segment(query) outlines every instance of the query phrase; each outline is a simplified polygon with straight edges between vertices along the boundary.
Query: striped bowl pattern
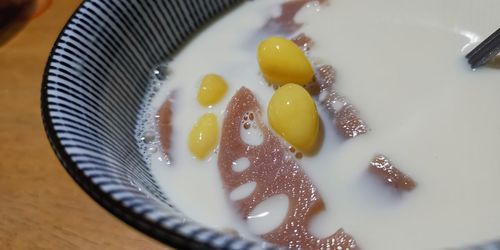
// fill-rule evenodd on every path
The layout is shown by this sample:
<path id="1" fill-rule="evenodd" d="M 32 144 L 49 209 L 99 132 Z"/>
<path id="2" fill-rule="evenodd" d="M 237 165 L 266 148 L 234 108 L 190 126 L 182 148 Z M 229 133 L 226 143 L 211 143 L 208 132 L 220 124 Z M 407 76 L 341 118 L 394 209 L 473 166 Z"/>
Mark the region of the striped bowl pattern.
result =
<path id="1" fill-rule="evenodd" d="M 216 249 L 244 249 L 261 248 L 261 244 L 211 230 L 187 219 L 172 205 L 156 183 L 138 148 L 134 134 L 137 118 L 154 66 L 170 58 L 189 37 L 209 20 L 242 0 L 88 0 L 83 2 L 67 24 L 55 44 L 47 64 L 42 89 L 42 114 L 46 132 L 53 148 L 64 167 L 80 186 L 99 203 L 112 213 L 137 229 L 161 241 L 177 248 Z"/>
<path id="2" fill-rule="evenodd" d="M 265 245 L 208 229 L 188 219 L 172 205 L 156 183 L 140 152 L 135 140 L 134 131 L 144 95 L 146 94 L 153 67 L 171 58 L 188 38 L 208 21 L 242 0 L 86 0 L 73 15 L 56 42 L 47 63 L 42 86 L 42 116 L 47 135 L 55 152 L 67 171 L 88 194 L 109 211 L 130 225 L 158 240 L 180 249 L 260 249 Z M 482 250 L 500 250 L 500 240 L 488 244 L 462 248 Z M 277 248 L 272 246 L 266 246 L 267 250 Z"/>

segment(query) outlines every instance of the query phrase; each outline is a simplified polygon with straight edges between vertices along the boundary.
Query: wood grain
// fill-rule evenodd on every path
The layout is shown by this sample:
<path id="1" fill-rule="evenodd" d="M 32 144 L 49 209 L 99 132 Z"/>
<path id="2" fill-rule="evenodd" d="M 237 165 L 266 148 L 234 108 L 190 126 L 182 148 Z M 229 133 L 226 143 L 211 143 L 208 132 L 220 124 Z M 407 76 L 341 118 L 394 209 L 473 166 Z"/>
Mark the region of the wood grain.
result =
<path id="1" fill-rule="evenodd" d="M 103 209 L 81 190 L 61 166 L 51 149 L 44 133 L 40 112 L 40 89 L 43 71 L 50 50 L 59 32 L 80 1 L 72 0 L 54 0 L 52 5 L 46 13 L 30 22 L 25 28 L 6 44 L 0 48 L 0 218 L 0 249 L 162 249 L 166 247 L 142 234 L 119 220 Z"/>

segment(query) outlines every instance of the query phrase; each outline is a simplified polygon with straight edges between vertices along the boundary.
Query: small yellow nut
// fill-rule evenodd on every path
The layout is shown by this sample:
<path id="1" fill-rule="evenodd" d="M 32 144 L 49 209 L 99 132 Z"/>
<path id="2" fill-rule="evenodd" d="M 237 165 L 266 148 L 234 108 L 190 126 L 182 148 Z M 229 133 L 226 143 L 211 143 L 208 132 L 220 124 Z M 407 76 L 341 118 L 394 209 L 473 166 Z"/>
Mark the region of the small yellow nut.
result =
<path id="1" fill-rule="evenodd" d="M 226 81 L 220 76 L 215 74 L 208 74 L 202 79 L 200 87 L 198 93 L 197 98 L 200 104 L 207 107 L 215 104 L 221 100 L 224 96 L 228 88 Z"/>
<path id="2" fill-rule="evenodd" d="M 212 113 L 207 113 L 200 118 L 195 124 L 192 129 L 188 137 L 188 146 L 192 154 L 197 158 L 201 160 L 207 157 L 215 148 L 217 144 L 218 140 L 218 132 L 217 117 Z"/>
<path id="3" fill-rule="evenodd" d="M 276 90 L 269 103 L 268 108 L 268 119 L 271 127 L 289 143 L 303 152 L 310 153 L 315 148 L 319 132 L 319 118 L 315 103 L 309 94 L 302 86 L 295 84 L 287 84 Z"/>
<path id="4" fill-rule="evenodd" d="M 265 79 L 271 84 L 276 84 L 281 86 L 290 83 L 295 83 L 301 85 L 305 85 L 312 81 L 314 74 L 312 66 L 302 50 L 293 42 L 284 38 L 278 37 L 271 37 L 261 42 L 258 48 L 258 62 Z"/>

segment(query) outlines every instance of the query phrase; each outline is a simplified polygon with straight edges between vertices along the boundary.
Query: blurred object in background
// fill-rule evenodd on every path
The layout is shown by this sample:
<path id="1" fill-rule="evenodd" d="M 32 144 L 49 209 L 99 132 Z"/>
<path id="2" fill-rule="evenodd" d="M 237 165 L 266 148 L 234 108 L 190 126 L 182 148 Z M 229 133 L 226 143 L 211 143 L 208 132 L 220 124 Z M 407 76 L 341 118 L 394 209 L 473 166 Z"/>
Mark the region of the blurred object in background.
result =
<path id="1" fill-rule="evenodd" d="M 51 0 L 0 0 L 0 47 L 3 45 L 18 32 L 32 19 L 40 15 L 50 6 Z"/>

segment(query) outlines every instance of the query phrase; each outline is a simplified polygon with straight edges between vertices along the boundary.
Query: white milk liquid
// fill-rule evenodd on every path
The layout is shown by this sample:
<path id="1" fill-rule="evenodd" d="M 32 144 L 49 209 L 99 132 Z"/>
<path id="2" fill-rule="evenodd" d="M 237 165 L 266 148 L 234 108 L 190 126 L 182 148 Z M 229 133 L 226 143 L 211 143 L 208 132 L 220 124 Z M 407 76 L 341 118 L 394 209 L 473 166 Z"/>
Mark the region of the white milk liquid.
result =
<path id="1" fill-rule="evenodd" d="M 320 237 L 328 236 L 341 227 L 352 234 L 362 249 L 439 249 L 479 243 L 500 238 L 500 69 L 482 68 L 472 72 L 463 56 L 500 25 L 500 0 L 472 0 L 332 0 L 330 4 L 318 10 L 314 5 L 303 9 L 295 19 L 306 24 L 300 29 L 316 42 L 309 55 L 314 61 L 333 65 L 337 72 L 337 88 L 360 112 L 371 130 L 366 134 L 344 142 L 339 139 L 318 105 L 325 128 L 324 144 L 317 156 L 300 159 L 301 165 L 319 190 L 326 204 L 326 210 L 312 221 L 311 231 Z M 174 204 L 189 217 L 210 227 L 219 229 L 236 228 L 243 235 L 256 238 L 250 232 L 260 231 L 252 225 L 250 229 L 233 213 L 223 189 L 217 166 L 217 151 L 205 161 L 196 160 L 187 148 L 187 135 L 200 116 L 207 112 L 216 113 L 221 127 L 227 102 L 242 85 L 255 92 L 264 113 L 273 91 L 261 78 L 256 58 L 256 48 L 260 40 L 267 36 L 257 33 L 270 16 L 279 15 L 281 1 L 260 0 L 246 3 L 227 14 L 198 34 L 169 65 L 169 77 L 148 105 L 146 114 L 155 114 L 172 90 L 177 90 L 174 106 L 172 166 L 168 166 L 158 151 L 150 156 L 151 168 L 158 181 Z M 417 182 L 417 188 L 408 193 L 397 194 L 375 177 L 367 173 L 368 164 L 376 153 L 385 154 L 402 170 Z M 224 77 L 230 86 L 225 98 L 214 107 L 204 108 L 195 100 L 202 76 L 209 73 L 216 73 Z"/>

